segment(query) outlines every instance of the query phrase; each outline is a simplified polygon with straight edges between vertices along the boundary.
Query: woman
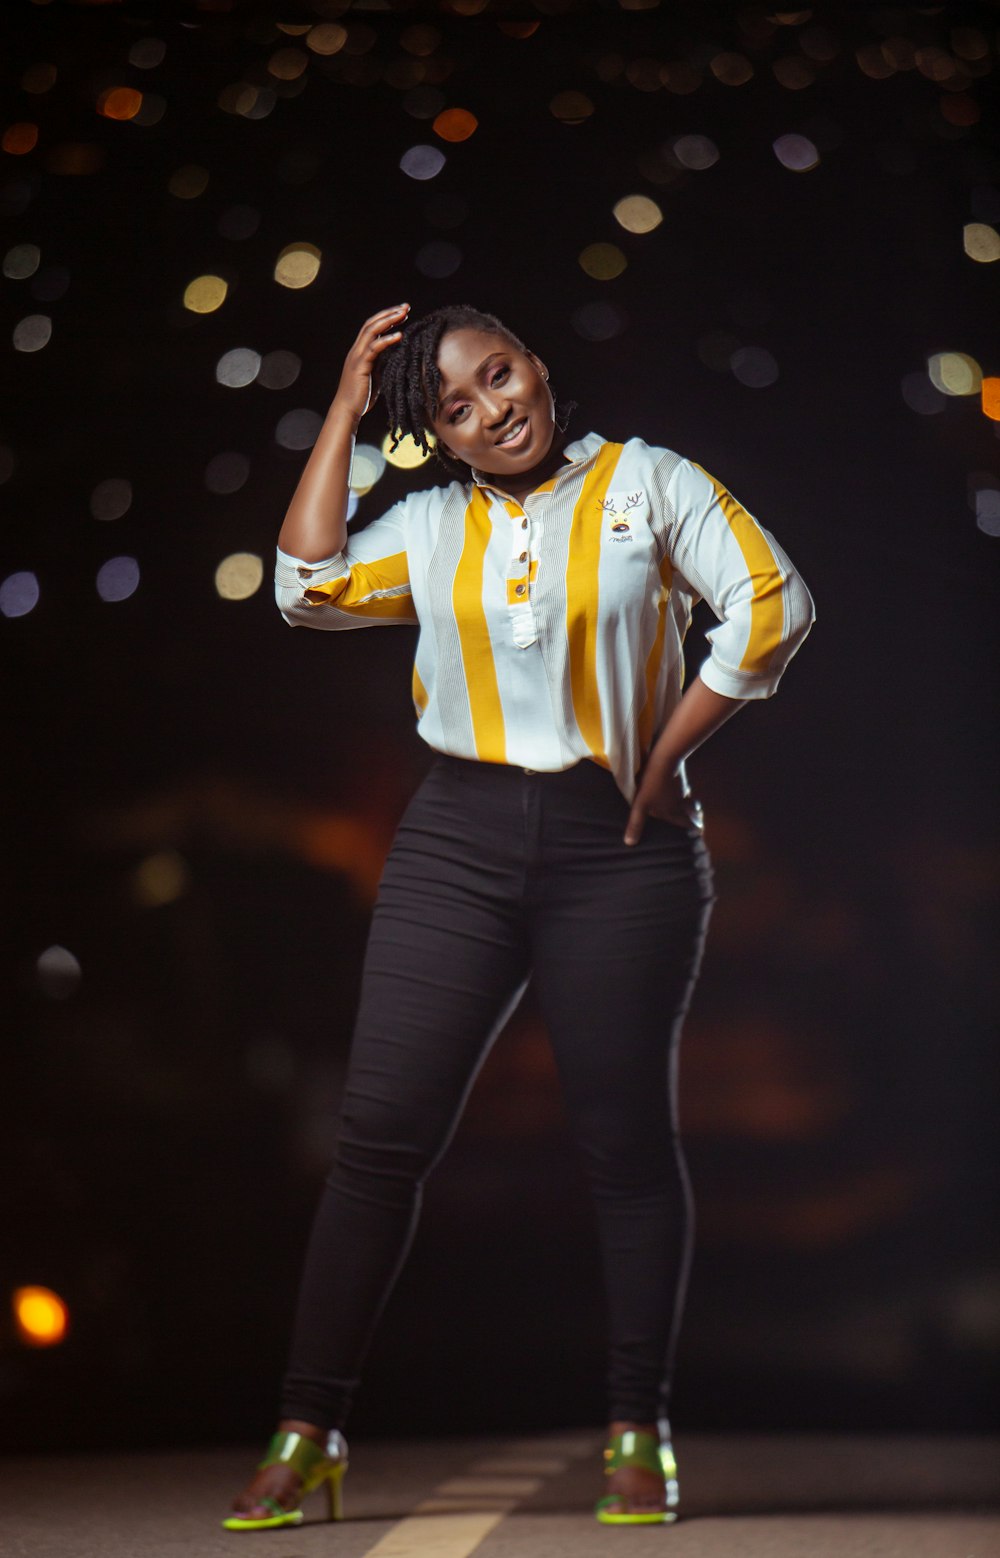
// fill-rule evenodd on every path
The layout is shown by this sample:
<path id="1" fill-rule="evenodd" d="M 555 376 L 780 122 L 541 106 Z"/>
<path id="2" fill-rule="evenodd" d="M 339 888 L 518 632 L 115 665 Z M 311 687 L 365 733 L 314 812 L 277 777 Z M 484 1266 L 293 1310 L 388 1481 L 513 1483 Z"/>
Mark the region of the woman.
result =
<path id="1" fill-rule="evenodd" d="M 406 303 L 371 316 L 359 334 L 278 536 L 277 601 L 288 622 L 329 629 L 418 622 L 413 691 L 419 731 L 438 756 L 404 816 L 385 868 L 372 923 L 334 1159 L 310 1239 L 276 1436 L 225 1525 L 238 1530 L 297 1523 L 303 1495 L 325 1482 L 336 1518 L 348 1450 L 342 1435 L 372 1331 L 414 1235 L 423 1180 L 443 1153 L 492 1040 L 533 977 L 595 1199 L 609 1312 L 609 1421 L 600 1521 L 647 1524 L 676 1518 L 677 1486 L 667 1415 L 674 1352 L 691 1251 L 691 1196 L 677 1131 L 676 1077 L 679 1031 L 698 969 L 713 890 L 700 808 L 689 791 L 684 760 L 749 699 L 769 697 L 813 620 L 812 600 L 778 545 L 712 476 L 670 450 L 591 436 L 567 443 L 543 363 L 494 317 L 466 307 L 442 309 L 411 325 Z M 378 377 L 395 437 L 407 432 L 457 474 L 448 486 L 412 493 L 350 540 L 346 520 L 353 441 Z M 699 596 L 716 612 L 709 657 L 682 697 L 682 640 Z"/>

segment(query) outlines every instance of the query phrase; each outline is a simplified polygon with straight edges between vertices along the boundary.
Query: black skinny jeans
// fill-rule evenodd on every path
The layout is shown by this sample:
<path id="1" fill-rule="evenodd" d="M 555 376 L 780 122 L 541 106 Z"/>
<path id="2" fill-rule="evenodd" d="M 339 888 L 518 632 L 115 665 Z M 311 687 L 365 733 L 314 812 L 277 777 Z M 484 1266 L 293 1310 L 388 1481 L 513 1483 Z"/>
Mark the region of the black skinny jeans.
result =
<path id="1" fill-rule="evenodd" d="M 343 1429 L 375 1326 L 414 1237 L 424 1179 L 445 1151 L 489 1047 L 532 976 L 547 1025 L 570 1118 L 595 1197 L 610 1329 L 609 1418 L 644 1421 L 665 1413 L 692 1242 L 692 1197 L 677 1130 L 676 1078 L 679 1031 L 696 978 L 713 894 L 709 856 L 700 835 L 651 816 L 637 847 L 622 843 L 629 808 L 610 773 L 589 761 L 555 774 L 439 757 L 402 819 L 384 871 L 370 932 L 334 1157 L 310 1237 L 280 1415 Z"/>

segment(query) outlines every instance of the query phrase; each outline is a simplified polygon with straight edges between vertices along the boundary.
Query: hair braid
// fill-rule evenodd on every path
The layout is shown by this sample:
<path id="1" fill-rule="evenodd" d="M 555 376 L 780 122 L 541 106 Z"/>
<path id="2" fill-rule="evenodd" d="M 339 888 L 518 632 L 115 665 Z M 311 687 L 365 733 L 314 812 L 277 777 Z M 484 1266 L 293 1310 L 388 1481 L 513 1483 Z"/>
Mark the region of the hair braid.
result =
<path id="1" fill-rule="evenodd" d="M 468 305 L 450 305 L 439 308 L 404 327 L 402 340 L 382 357 L 379 386 L 387 413 L 393 451 L 403 436 L 409 435 L 425 454 L 433 452 L 428 437 L 429 423 L 436 413 L 441 379 L 436 356 L 442 338 L 448 331 L 468 328 L 500 335 L 519 351 L 526 350 L 519 338 L 495 316 Z M 436 443 L 433 450 L 450 471 L 465 470 L 459 463 L 449 459 Z"/>

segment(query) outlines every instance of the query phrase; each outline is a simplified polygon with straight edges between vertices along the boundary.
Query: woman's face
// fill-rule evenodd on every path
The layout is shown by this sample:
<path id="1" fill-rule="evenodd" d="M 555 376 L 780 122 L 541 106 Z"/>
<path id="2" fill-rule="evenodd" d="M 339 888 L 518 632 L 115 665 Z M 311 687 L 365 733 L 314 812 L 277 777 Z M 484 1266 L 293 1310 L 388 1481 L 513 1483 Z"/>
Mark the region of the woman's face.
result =
<path id="1" fill-rule="evenodd" d="M 437 362 L 441 377 L 438 410 L 430 424 L 439 443 L 460 460 L 480 471 L 510 478 L 533 469 L 549 454 L 555 432 L 554 401 L 548 387 L 546 368 L 534 354 L 516 349 L 501 335 L 470 328 L 449 331 L 440 341 Z"/>

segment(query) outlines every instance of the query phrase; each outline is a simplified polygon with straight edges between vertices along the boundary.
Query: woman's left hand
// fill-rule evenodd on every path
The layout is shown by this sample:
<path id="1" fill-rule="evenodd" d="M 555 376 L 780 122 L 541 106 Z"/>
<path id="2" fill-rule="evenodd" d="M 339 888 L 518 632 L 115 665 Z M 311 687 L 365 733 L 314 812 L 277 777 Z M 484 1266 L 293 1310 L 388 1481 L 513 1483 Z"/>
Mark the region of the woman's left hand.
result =
<path id="1" fill-rule="evenodd" d="M 673 823 L 686 829 L 694 828 L 703 832 L 703 817 L 701 805 L 686 787 L 673 766 L 655 763 L 655 753 L 643 773 L 624 834 L 625 845 L 636 845 L 640 840 L 647 816 L 653 816 Z"/>

